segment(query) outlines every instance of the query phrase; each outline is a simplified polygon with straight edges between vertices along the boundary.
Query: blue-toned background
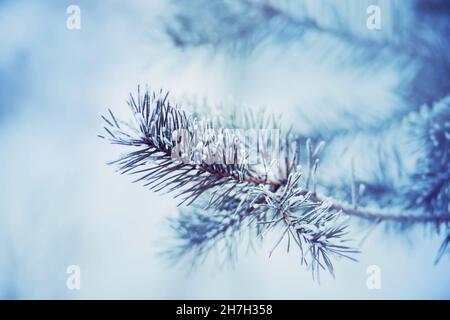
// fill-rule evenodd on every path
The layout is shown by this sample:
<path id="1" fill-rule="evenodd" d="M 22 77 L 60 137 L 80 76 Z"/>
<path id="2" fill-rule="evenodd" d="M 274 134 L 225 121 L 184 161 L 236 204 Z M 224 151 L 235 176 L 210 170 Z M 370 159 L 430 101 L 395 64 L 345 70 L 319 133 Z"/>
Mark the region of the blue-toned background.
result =
<path id="1" fill-rule="evenodd" d="M 97 138 L 102 126 L 99 115 L 111 107 L 119 116 L 128 117 L 126 99 L 138 84 L 169 90 L 175 100 L 206 100 L 213 105 L 230 101 L 256 108 L 261 106 L 282 113 L 284 121 L 306 135 L 323 131 L 336 138 L 329 146 L 321 172 L 326 172 L 326 179 L 347 179 L 351 157 L 356 157 L 358 175 L 367 180 L 376 179 L 377 173 L 372 168 L 380 146 L 402 144 L 403 168 L 408 172 L 414 146 L 404 144 L 397 131 L 381 131 L 389 121 L 406 111 L 442 98 L 449 87 L 443 69 L 432 62 L 425 67 L 403 57 L 402 47 L 416 54 L 422 44 L 412 38 L 434 20 L 436 32 L 427 39 L 449 49 L 448 38 L 438 36 L 447 30 L 445 1 L 418 2 L 414 1 L 303 1 L 280 1 L 279 5 L 298 19 L 307 14 L 320 22 L 321 27 L 305 35 L 286 32 L 273 37 L 264 34 L 277 26 L 277 20 L 269 22 L 255 37 L 227 45 L 227 30 L 236 27 L 236 21 L 221 25 L 219 20 L 207 16 L 207 2 L 125 1 L 2 1 L 0 7 L 0 299 L 34 298 L 211 298 L 287 298 L 369 298 L 450 298 L 450 262 L 446 256 L 437 266 L 433 263 L 442 238 L 418 228 L 407 232 L 387 231 L 381 226 L 376 227 L 362 245 L 358 263 L 336 261 L 336 279 L 324 274 L 319 285 L 299 263 L 297 254 L 279 249 L 268 259 L 273 240 L 254 252 L 243 252 L 234 266 L 218 266 L 213 258 L 191 273 L 180 267 L 171 267 L 157 254 L 164 248 L 168 230 L 165 218 L 175 214 L 177 203 L 168 196 L 157 195 L 131 182 L 131 177 L 120 176 L 105 164 L 123 151 Z M 176 24 L 175 13 L 193 15 L 211 37 L 219 39 L 213 43 L 188 45 L 171 37 L 167 26 Z M 366 8 L 373 2 L 382 7 L 383 29 L 373 32 L 366 28 Z M 66 288 L 66 267 L 73 264 L 81 266 L 82 290 L 72 292 Z M 382 290 L 368 290 L 366 268 L 375 264 L 381 268 Z M 81 8 L 81 30 L 68 30 L 66 9 L 72 3 Z M 367 226 L 354 225 L 355 238 L 361 240 L 367 232 Z M 340 28 L 344 31 L 336 38 L 333 33 Z M 391 48 L 384 49 L 384 42 L 393 44 Z M 337 15 L 341 24 L 335 25 Z"/>

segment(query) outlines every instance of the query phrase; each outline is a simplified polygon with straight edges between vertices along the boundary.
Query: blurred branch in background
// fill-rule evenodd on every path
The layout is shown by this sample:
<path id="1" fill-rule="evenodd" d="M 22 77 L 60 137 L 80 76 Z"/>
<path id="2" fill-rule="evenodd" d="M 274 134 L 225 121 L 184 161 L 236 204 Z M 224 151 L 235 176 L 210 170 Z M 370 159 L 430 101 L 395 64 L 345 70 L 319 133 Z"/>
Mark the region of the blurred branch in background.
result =
<path id="1" fill-rule="evenodd" d="M 371 161 L 375 177 L 371 179 L 364 178 L 356 182 L 363 190 L 360 202 L 378 207 L 399 208 L 403 210 L 418 210 L 418 220 L 449 215 L 449 194 L 450 172 L 448 154 L 448 113 L 450 108 L 445 98 L 450 92 L 450 44 L 448 40 L 450 7 L 446 0 L 385 1 L 271 1 L 267 0 L 255 1 L 248 0 L 211 2 L 199 0 L 189 4 L 177 1 L 178 13 L 166 27 L 167 33 L 177 47 L 185 49 L 202 46 L 209 46 L 215 50 L 228 52 L 237 57 L 256 56 L 274 43 L 290 49 L 290 43 L 298 43 L 306 50 L 315 47 L 322 48 L 322 52 L 334 52 L 344 46 L 346 50 L 332 57 L 336 66 L 345 62 L 347 67 L 364 72 L 388 62 L 398 66 L 396 70 L 402 80 L 395 90 L 404 105 L 382 121 L 357 121 L 364 110 L 344 111 L 339 114 L 342 123 L 353 123 L 352 127 L 336 128 L 317 125 L 315 139 L 326 139 L 329 144 L 337 146 L 323 156 L 336 159 L 336 149 L 347 150 L 357 155 L 366 152 L 362 147 L 355 150 L 345 143 L 356 138 L 376 146 L 377 158 Z M 383 27 L 379 32 L 371 33 L 365 28 L 363 12 L 370 3 L 382 7 Z M 340 179 L 329 179 L 324 189 L 349 201 L 351 196 L 348 184 Z M 411 156 L 403 143 L 413 144 L 414 155 L 417 159 L 413 170 L 407 168 L 405 159 Z M 397 141 L 386 145 L 385 138 L 397 136 Z M 389 220 L 387 214 L 379 220 Z M 349 94 L 347 101 L 353 99 Z"/>

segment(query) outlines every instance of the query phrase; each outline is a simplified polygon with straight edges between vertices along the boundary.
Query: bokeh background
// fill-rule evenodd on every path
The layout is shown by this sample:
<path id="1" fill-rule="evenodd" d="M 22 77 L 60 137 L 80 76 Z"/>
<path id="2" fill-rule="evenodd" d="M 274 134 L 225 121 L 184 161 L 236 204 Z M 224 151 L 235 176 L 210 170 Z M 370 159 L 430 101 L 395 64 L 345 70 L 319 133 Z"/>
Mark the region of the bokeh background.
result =
<path id="1" fill-rule="evenodd" d="M 265 6 L 262 17 L 240 6 L 238 1 L 44 1 L 1 0 L 0 8 L 0 299 L 100 299 L 104 298 L 169 299 L 322 299 L 450 299 L 450 260 L 445 258 L 435 266 L 434 261 L 442 237 L 418 228 L 405 232 L 375 227 L 367 238 L 368 226 L 354 225 L 356 239 L 363 240 L 359 262 L 341 261 L 336 262 L 336 279 L 324 274 L 319 285 L 300 264 L 297 254 L 279 249 L 269 259 L 270 241 L 254 251 L 243 251 L 235 265 L 218 265 L 213 258 L 189 273 L 183 266 L 170 266 L 157 254 L 165 248 L 168 234 L 166 219 L 176 213 L 176 202 L 169 196 L 156 195 L 131 182 L 131 177 L 119 176 L 107 163 L 125 150 L 107 144 L 96 136 L 102 129 L 100 115 L 110 108 L 120 116 L 129 117 L 125 99 L 140 84 L 169 91 L 177 101 L 205 101 L 212 106 L 229 102 L 256 108 L 262 106 L 282 114 L 284 121 L 306 135 L 332 137 L 321 171 L 327 179 L 345 180 L 349 175 L 350 158 L 356 157 L 358 174 L 366 180 L 377 180 L 380 172 L 372 169 L 382 147 L 388 159 L 390 144 L 402 144 L 402 169 L 409 171 L 413 146 L 402 141 L 401 129 L 385 130 L 388 121 L 442 98 L 449 87 L 444 67 L 434 58 L 423 64 L 412 58 L 422 55 L 419 35 L 426 32 L 428 41 L 448 50 L 447 18 L 448 8 L 445 1 L 265 1 L 290 14 L 289 19 Z M 382 8 L 382 30 L 368 31 L 366 7 L 375 3 Z M 71 291 L 66 288 L 67 266 L 74 264 L 81 267 L 81 290 Z M 81 8 L 81 30 L 70 30 L 66 27 L 67 7 L 73 3 Z M 381 290 L 368 290 L 366 268 L 374 264 L 381 268 Z M 241 19 L 227 19 L 225 9 L 234 7 Z M 301 33 L 295 24 L 307 20 Z M 394 184 L 403 181 L 393 175 Z"/>

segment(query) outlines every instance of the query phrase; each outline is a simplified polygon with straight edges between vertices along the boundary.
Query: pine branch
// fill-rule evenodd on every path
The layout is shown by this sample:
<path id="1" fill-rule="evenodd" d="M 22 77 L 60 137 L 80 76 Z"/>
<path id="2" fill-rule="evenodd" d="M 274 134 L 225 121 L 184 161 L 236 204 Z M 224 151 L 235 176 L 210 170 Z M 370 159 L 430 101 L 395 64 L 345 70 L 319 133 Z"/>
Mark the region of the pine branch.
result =
<path id="1" fill-rule="evenodd" d="M 436 103 L 430 108 L 424 106 L 421 113 L 414 113 L 412 119 L 412 134 L 417 141 L 420 141 L 424 156 L 421 157 L 418 164 L 418 172 L 412 176 L 413 186 L 408 194 L 410 201 L 410 207 L 422 207 L 426 210 L 434 215 L 441 216 L 447 216 L 450 212 L 450 95 Z"/>
<path id="2" fill-rule="evenodd" d="M 287 236 L 289 245 L 291 238 L 300 249 L 302 264 L 309 265 L 314 275 L 318 277 L 318 270 L 325 269 L 333 273 L 330 256 L 341 256 L 353 259 L 350 255 L 358 251 L 346 245 L 348 233 L 346 225 L 340 222 L 343 215 L 351 216 L 372 222 L 388 221 L 405 225 L 433 223 L 437 225 L 450 223 L 450 215 L 406 215 L 390 213 L 389 208 L 376 211 L 358 207 L 356 200 L 351 204 L 328 198 L 316 192 L 316 176 L 322 142 L 313 149 L 311 140 L 306 140 L 306 179 L 303 179 L 303 171 L 300 164 L 299 139 L 289 131 L 284 138 L 273 138 L 268 145 L 258 145 L 257 154 L 263 162 L 255 164 L 249 161 L 252 149 L 241 136 L 228 134 L 229 128 L 216 128 L 212 121 L 201 121 L 187 114 L 176 106 L 171 105 L 167 94 L 147 92 L 142 96 L 138 87 L 137 99 L 131 96 L 128 104 L 134 116 L 133 123 L 118 120 L 110 110 L 108 117 L 104 116 L 106 136 L 99 136 L 113 143 L 137 148 L 110 164 L 117 165 L 120 172 L 139 176 L 134 182 L 140 181 L 154 191 L 176 192 L 175 198 L 181 197 L 180 204 L 193 205 L 194 213 L 182 213 L 178 220 L 172 221 L 172 225 L 182 243 L 167 254 L 171 257 L 180 257 L 191 253 L 195 256 L 204 255 L 219 242 L 225 243 L 229 253 L 233 252 L 232 240 L 246 220 L 258 230 L 257 234 L 263 234 L 276 228 L 283 228 L 282 235 L 276 246 Z M 267 128 L 274 125 L 274 118 L 244 116 L 237 119 L 235 115 L 220 123 L 236 126 Z M 280 146 L 282 161 L 269 163 L 269 146 Z"/>

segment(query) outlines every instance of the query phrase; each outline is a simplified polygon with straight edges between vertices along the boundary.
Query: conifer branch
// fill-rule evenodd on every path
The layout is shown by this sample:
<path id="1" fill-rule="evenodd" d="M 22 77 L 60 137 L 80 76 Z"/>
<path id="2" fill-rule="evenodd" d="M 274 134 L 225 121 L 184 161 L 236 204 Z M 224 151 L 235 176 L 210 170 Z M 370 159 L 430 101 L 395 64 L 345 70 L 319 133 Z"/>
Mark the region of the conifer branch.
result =
<path id="1" fill-rule="evenodd" d="M 282 138 L 273 138 L 265 148 L 260 145 L 257 154 L 263 162 L 254 164 L 249 161 L 250 156 L 247 141 L 235 135 L 228 136 L 226 129 L 215 130 L 213 123 L 200 121 L 170 103 L 167 94 L 146 91 L 142 96 L 138 87 L 137 99 L 130 95 L 129 106 L 134 116 L 132 124 L 116 118 L 110 110 L 108 116 L 103 116 L 106 135 L 99 136 L 115 144 L 133 146 L 135 150 L 112 162 L 122 174 L 130 174 L 139 176 L 134 182 L 143 182 L 145 186 L 155 191 L 176 192 L 175 198 L 181 197 L 180 204 L 193 205 L 191 213 L 183 211 L 177 220 L 172 220 L 171 224 L 181 243 L 167 253 L 172 258 L 179 258 L 186 255 L 203 256 L 219 243 L 223 244 L 231 256 L 235 252 L 232 242 L 246 220 L 257 235 L 262 235 L 271 230 L 282 228 L 282 234 L 275 248 L 287 237 L 288 247 L 292 239 L 300 249 L 302 264 L 310 266 L 314 276 L 318 277 L 318 270 L 323 269 L 333 272 L 330 256 L 340 256 L 352 259 L 357 250 L 347 245 L 348 239 L 347 225 L 341 222 L 344 215 L 354 217 L 376 223 L 384 221 L 403 225 L 424 224 L 449 225 L 450 214 L 416 215 L 393 214 L 389 208 L 372 210 L 325 197 L 316 192 L 316 178 L 319 153 L 323 146 L 321 142 L 313 149 L 311 139 L 306 141 L 307 158 L 306 179 L 303 181 L 298 140 L 290 131 Z M 247 115 L 242 117 L 242 126 L 265 128 L 276 123 L 264 118 L 255 119 Z M 282 161 L 269 163 L 268 145 L 280 147 Z M 240 121 L 233 114 L 232 121 L 223 121 L 236 127 Z"/>

